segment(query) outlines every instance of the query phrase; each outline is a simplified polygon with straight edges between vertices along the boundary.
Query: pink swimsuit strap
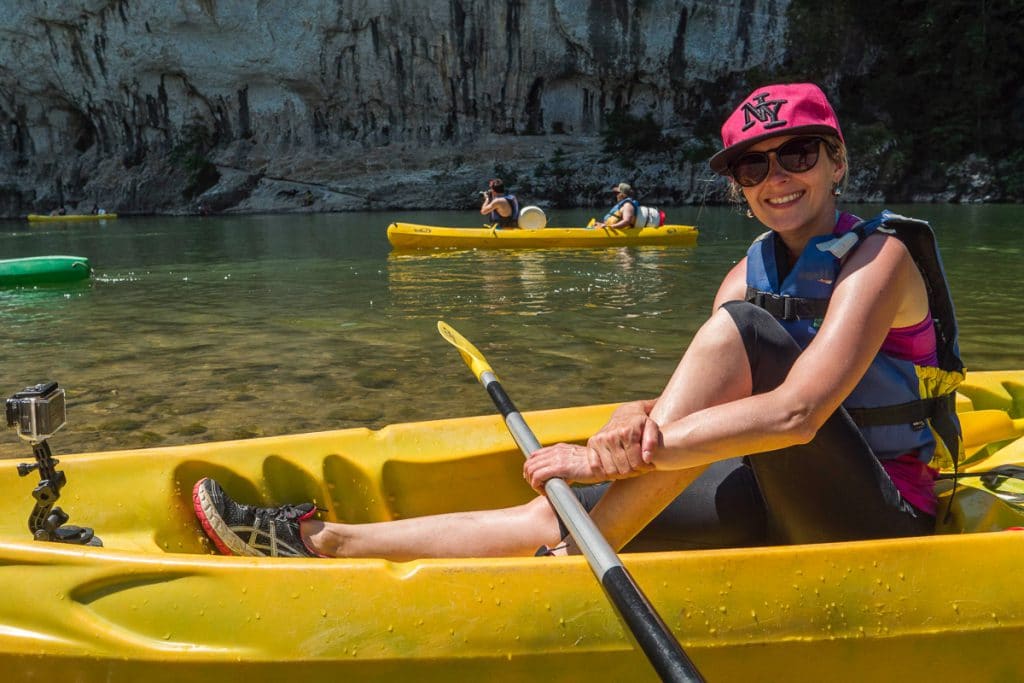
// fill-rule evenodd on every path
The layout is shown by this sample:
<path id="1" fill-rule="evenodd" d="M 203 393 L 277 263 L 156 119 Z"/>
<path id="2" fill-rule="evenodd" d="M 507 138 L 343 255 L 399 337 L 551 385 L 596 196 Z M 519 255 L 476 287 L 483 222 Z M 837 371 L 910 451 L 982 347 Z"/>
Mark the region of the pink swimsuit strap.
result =
<path id="1" fill-rule="evenodd" d="M 851 230 L 860 220 L 857 216 L 847 212 L 838 213 L 835 227 L 833 233 L 834 236 L 839 236 Z"/>
<path id="2" fill-rule="evenodd" d="M 910 361 L 920 366 L 937 366 L 937 344 L 934 325 L 930 313 L 923 320 L 914 325 L 898 328 L 891 328 L 881 347 L 882 352 L 900 359 Z"/>

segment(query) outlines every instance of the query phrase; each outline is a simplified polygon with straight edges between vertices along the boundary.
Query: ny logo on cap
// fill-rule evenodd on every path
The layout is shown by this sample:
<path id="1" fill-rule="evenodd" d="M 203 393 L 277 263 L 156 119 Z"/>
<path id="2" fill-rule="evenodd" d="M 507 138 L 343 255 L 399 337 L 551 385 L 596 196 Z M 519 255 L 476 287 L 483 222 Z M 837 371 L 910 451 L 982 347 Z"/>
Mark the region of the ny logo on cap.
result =
<path id="1" fill-rule="evenodd" d="M 765 130 L 787 125 L 787 121 L 778 119 L 780 107 L 788 101 L 784 99 L 767 100 L 771 93 L 763 93 L 755 96 L 752 103 L 745 103 L 743 107 L 744 121 L 743 132 L 761 121 Z"/>

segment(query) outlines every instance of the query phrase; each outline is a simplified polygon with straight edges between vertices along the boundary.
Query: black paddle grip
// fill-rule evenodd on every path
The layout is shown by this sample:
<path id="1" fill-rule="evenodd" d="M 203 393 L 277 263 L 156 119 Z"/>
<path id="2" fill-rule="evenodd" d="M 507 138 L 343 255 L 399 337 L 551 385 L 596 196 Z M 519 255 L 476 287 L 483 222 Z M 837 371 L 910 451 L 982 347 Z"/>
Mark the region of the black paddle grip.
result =
<path id="1" fill-rule="evenodd" d="M 517 410 L 511 399 L 501 386 L 498 381 L 491 381 L 486 385 L 485 389 L 492 399 L 504 419 Z"/>
<path id="2" fill-rule="evenodd" d="M 631 576 L 623 566 L 609 568 L 601 578 L 601 582 L 613 603 L 658 674 L 662 681 L 689 683 L 704 683 L 704 679 L 660 617 L 639 589 Z"/>

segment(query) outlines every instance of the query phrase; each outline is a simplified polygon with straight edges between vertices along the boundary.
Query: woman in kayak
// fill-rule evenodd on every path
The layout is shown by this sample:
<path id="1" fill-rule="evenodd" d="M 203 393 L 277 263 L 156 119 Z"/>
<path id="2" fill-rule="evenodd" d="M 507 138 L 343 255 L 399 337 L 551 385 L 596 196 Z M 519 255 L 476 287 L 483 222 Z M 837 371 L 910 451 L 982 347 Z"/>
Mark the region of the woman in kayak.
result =
<path id="1" fill-rule="evenodd" d="M 833 541 L 931 534 L 936 510 L 933 463 L 955 459 L 961 449 L 953 394 L 964 373 L 957 351 L 955 317 L 930 228 L 925 223 L 886 213 L 865 222 L 836 209 L 848 169 L 845 144 L 835 113 L 820 89 L 810 84 L 784 84 L 756 89 L 730 116 L 722 127 L 723 148 L 709 163 L 768 229 L 720 284 L 712 314 L 693 339 L 659 398 L 624 404 L 586 445 L 558 444 L 537 450 L 524 464 L 524 477 L 539 492 L 550 477 L 590 485 L 573 488 L 611 545 L 619 549 L 639 533 L 667 533 L 671 547 L 688 548 Z M 529 554 L 540 546 L 573 553 L 571 540 L 543 495 L 519 507 L 356 525 L 316 520 L 312 504 L 261 509 L 232 501 L 216 482 L 203 478 L 194 487 L 195 510 L 206 532 L 223 553 L 258 555 L 414 558 Z"/>
<path id="2" fill-rule="evenodd" d="M 593 227 L 600 228 L 606 227 L 616 229 L 627 229 L 632 227 L 636 224 L 637 214 L 639 210 L 639 204 L 633 197 L 634 192 L 630 184 L 622 182 L 611 188 L 615 195 L 616 203 L 609 211 L 602 220 L 594 223 Z"/>

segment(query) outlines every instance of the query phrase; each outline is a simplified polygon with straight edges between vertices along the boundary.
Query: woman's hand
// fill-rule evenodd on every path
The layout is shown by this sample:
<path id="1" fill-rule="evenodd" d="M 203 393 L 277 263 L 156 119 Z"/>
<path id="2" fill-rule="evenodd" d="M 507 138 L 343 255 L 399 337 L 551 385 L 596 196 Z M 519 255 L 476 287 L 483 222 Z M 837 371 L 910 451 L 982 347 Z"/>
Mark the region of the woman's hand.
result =
<path id="1" fill-rule="evenodd" d="M 535 451 L 525 462 L 523 471 L 525 480 L 537 491 L 543 493 L 544 484 L 551 478 L 560 478 L 570 483 L 595 483 L 606 480 L 601 469 L 595 469 L 588 447 L 573 444 L 559 443 Z"/>
<path id="2" fill-rule="evenodd" d="M 653 460 L 653 452 L 662 442 L 662 435 L 659 425 L 649 417 L 648 410 L 654 403 L 635 402 L 620 406 L 602 429 L 588 440 L 588 447 L 593 453 L 592 458 L 596 460 L 594 466 L 604 473 L 606 480 L 619 479 L 637 475 L 654 469 Z"/>
<path id="3" fill-rule="evenodd" d="M 572 483 L 593 483 L 634 477 L 655 469 L 652 461 L 653 451 L 663 442 L 660 427 L 648 416 L 646 403 L 638 402 L 622 406 L 615 411 L 607 424 L 583 446 L 560 443 L 534 452 L 524 465 L 524 477 L 536 491 L 542 491 L 544 483 L 549 479 L 557 477 Z"/>

